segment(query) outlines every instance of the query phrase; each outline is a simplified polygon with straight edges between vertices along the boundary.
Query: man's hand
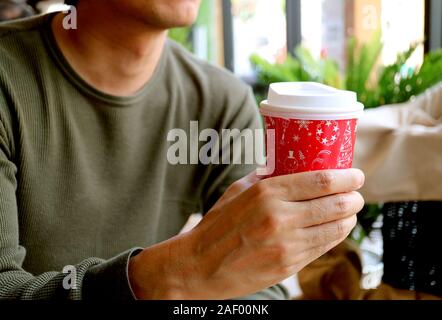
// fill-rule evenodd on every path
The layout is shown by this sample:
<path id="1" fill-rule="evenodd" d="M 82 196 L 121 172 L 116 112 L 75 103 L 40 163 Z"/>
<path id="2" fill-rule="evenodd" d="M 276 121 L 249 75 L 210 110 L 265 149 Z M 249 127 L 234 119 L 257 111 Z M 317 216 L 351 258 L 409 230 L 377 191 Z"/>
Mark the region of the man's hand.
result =
<path id="1" fill-rule="evenodd" d="M 189 232 L 149 248 L 132 258 L 129 268 L 130 280 L 136 296 L 141 299 L 229 299 L 249 295 L 276 284 L 294 274 L 344 240 L 349 234 L 356 224 L 356 215 L 363 207 L 364 201 L 361 195 L 356 192 L 364 184 L 364 175 L 359 169 L 312 172 L 279 177 L 263 180 L 251 175 L 233 184 L 204 218 L 199 225 Z"/>

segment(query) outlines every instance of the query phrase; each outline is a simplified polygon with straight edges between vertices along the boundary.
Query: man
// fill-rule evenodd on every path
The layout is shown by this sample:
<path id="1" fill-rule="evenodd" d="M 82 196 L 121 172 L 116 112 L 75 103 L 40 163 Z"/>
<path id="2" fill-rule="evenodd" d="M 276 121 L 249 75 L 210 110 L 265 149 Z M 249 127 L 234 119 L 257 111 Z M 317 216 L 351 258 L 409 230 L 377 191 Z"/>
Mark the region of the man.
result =
<path id="1" fill-rule="evenodd" d="M 77 4 L 78 30 L 63 29 L 63 13 L 2 26 L 0 32 L 0 298 L 12 299 L 229 299 L 256 294 L 254 298 L 284 298 L 284 291 L 276 284 L 295 273 L 345 239 L 356 223 L 355 213 L 363 207 L 363 198 L 356 192 L 363 184 L 365 178 L 359 170 L 308 173 L 263 180 L 250 173 L 254 167 L 242 165 L 172 165 L 167 162 L 167 133 L 176 127 L 189 131 L 190 121 L 198 121 L 200 128 L 225 129 L 260 128 L 260 120 L 250 90 L 228 73 L 195 59 L 174 43 L 166 41 L 168 28 L 189 25 L 196 18 L 199 0 L 79 0 Z M 191 231 L 177 236 L 191 212 L 206 212 L 201 223 Z"/>

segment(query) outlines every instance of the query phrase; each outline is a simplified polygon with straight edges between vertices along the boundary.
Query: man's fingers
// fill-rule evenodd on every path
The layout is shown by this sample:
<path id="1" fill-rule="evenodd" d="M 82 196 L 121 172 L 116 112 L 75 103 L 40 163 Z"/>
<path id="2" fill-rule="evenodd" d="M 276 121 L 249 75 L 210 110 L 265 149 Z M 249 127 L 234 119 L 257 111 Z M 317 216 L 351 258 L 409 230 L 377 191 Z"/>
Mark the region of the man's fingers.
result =
<path id="1" fill-rule="evenodd" d="M 356 226 L 357 220 L 356 214 L 349 217 L 335 221 L 331 222 L 321 225 L 297 230 L 298 241 L 302 241 L 306 243 L 306 249 L 310 249 L 327 245 L 335 242 L 344 240 Z"/>
<path id="2" fill-rule="evenodd" d="M 276 255 L 276 260 L 271 257 L 273 259 L 268 259 L 269 262 L 267 266 L 276 267 L 275 273 L 282 275 L 282 280 L 287 278 L 297 273 L 301 270 L 306 266 L 337 246 L 346 239 L 340 239 L 333 242 L 329 243 L 325 245 L 317 246 L 301 252 L 294 245 L 292 248 L 288 247 L 286 258 L 280 260 L 281 255 Z"/>
<path id="3" fill-rule="evenodd" d="M 298 254 L 294 254 L 291 260 L 289 261 L 290 263 L 289 267 L 284 278 L 291 276 L 297 273 L 302 269 L 328 252 L 337 246 L 346 239 L 342 239 L 324 245 L 312 248 L 303 252 Z M 287 266 L 283 266 L 283 268 L 287 269 Z"/>
<path id="4" fill-rule="evenodd" d="M 262 181 L 256 184 L 258 191 L 262 191 L 268 189 L 267 194 L 273 194 L 282 200 L 289 201 L 304 201 L 323 197 L 334 194 L 346 193 L 360 189 L 363 186 L 365 179 L 363 172 L 357 169 L 349 169 L 347 170 L 332 170 L 300 173 L 291 175 L 272 178 Z"/>
<path id="5" fill-rule="evenodd" d="M 293 223 L 294 226 L 300 228 L 305 228 L 320 225 L 345 218 L 361 211 L 364 205 L 364 198 L 357 192 L 350 192 L 350 193 L 334 195 L 308 201 L 287 204 L 292 207 Z"/>

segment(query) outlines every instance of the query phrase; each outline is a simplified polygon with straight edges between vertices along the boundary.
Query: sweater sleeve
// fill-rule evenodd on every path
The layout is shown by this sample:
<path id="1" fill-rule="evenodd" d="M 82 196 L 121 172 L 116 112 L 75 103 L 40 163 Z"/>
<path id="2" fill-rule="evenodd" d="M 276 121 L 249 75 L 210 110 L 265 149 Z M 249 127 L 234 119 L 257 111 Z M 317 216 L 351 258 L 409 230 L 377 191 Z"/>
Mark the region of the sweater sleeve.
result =
<path id="1" fill-rule="evenodd" d="M 386 106 L 367 111 L 360 120 L 356 145 L 354 165 L 364 171 L 366 175 L 366 182 L 364 187 L 361 191 L 367 202 L 434 201 L 442 201 L 442 188 L 440 182 L 442 178 L 442 154 L 440 146 L 442 145 L 442 84 L 439 84 L 412 101 L 398 105 Z"/>
<path id="2" fill-rule="evenodd" d="M 128 262 L 130 257 L 137 253 L 137 247 L 108 260 L 89 258 L 73 266 L 67 266 L 61 270 L 48 272 L 38 275 L 34 275 L 24 270 L 22 266 L 26 255 L 26 249 L 20 245 L 19 228 L 19 221 L 16 196 L 17 180 L 16 181 L 17 167 L 11 159 L 11 146 L 8 140 L 7 131 L 0 118 L 0 299 L 49 299 L 66 300 L 89 299 L 134 299 L 128 278 Z"/>
<path id="3" fill-rule="evenodd" d="M 244 177 L 256 169 L 256 164 L 246 164 L 245 159 L 242 159 L 241 164 L 218 165 L 210 167 L 210 173 L 205 190 L 207 190 L 203 198 L 203 211 L 207 212 L 223 194 L 228 187 L 234 182 Z M 251 90 L 247 87 L 236 103 L 232 101 L 230 107 L 232 111 L 226 122 L 222 124 L 222 129 L 228 129 L 232 130 L 237 129 L 241 131 L 245 129 L 252 130 L 253 134 L 255 129 L 262 130 L 263 126 L 262 122 L 256 102 Z M 281 284 L 275 284 L 274 286 L 257 293 L 251 296 L 241 298 L 241 300 L 285 300 L 290 298 L 287 289 Z M 241 147 L 242 155 L 255 153 L 254 147 L 264 147 L 260 143 L 255 146 L 242 142 Z M 226 148 L 233 150 L 232 145 L 236 143 L 236 139 L 244 139 L 240 136 L 236 136 L 229 144 L 224 145 L 220 145 L 221 149 Z M 264 153 L 264 150 L 259 151 Z"/>

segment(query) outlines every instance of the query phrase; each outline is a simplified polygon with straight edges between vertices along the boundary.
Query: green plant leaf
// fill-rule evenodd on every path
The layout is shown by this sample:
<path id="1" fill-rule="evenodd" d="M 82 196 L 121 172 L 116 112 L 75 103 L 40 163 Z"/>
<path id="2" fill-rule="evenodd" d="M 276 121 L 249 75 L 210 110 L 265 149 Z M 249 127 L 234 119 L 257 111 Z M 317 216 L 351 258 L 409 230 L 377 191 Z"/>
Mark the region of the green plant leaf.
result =
<path id="1" fill-rule="evenodd" d="M 366 105 L 370 104 L 375 94 L 372 91 L 369 87 L 369 82 L 370 78 L 373 73 L 383 47 L 381 40 L 381 32 L 377 31 L 373 36 L 369 42 L 361 45 L 359 45 L 354 38 L 349 39 L 347 49 L 348 60 L 346 82 L 346 89 L 357 93 L 359 101 Z"/>

